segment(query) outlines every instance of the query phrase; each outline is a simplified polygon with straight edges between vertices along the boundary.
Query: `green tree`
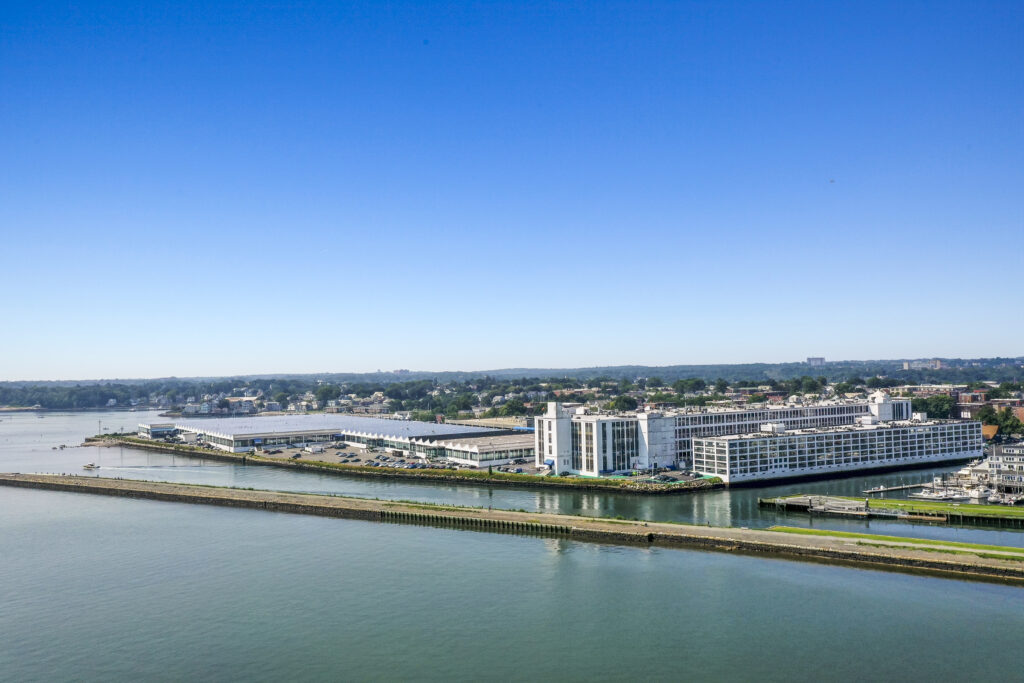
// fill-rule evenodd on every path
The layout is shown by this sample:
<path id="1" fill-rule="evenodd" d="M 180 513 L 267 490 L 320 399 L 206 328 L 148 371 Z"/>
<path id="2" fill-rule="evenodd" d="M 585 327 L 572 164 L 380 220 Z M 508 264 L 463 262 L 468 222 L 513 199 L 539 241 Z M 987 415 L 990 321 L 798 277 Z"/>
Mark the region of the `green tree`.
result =
<path id="1" fill-rule="evenodd" d="M 978 412 L 975 417 L 984 424 L 989 425 L 994 425 L 998 424 L 998 417 L 995 409 L 990 405 L 985 405 Z"/>
<path id="2" fill-rule="evenodd" d="M 607 408 L 611 410 L 622 411 L 629 411 L 636 410 L 638 403 L 635 398 L 625 395 L 619 395 L 613 399 L 607 404 Z"/>
<path id="3" fill-rule="evenodd" d="M 691 393 L 702 391 L 707 387 L 706 382 L 700 378 L 692 378 L 690 379 L 682 379 L 678 380 L 672 384 L 673 389 L 680 394 Z"/>
<path id="4" fill-rule="evenodd" d="M 948 419 L 952 417 L 955 407 L 955 401 L 951 396 L 945 395 L 937 395 L 928 398 L 926 411 L 930 417 L 934 417 L 940 419 Z"/>
<path id="5" fill-rule="evenodd" d="M 528 412 L 524 404 L 521 400 L 513 398 L 502 405 L 499 411 L 502 416 L 517 416 L 526 415 Z"/>
<path id="6" fill-rule="evenodd" d="M 325 384 L 317 388 L 314 394 L 321 405 L 325 405 L 327 401 L 337 399 L 341 394 L 341 389 L 334 385 Z"/>
<path id="7" fill-rule="evenodd" d="M 729 387 L 728 382 L 724 379 L 720 378 L 715 381 L 714 386 L 714 391 L 719 394 L 723 394 L 727 392 Z"/>
<path id="8" fill-rule="evenodd" d="M 808 376 L 803 376 L 800 381 L 800 392 L 806 394 L 813 393 L 817 393 L 821 390 L 822 386 L 818 380 Z"/>

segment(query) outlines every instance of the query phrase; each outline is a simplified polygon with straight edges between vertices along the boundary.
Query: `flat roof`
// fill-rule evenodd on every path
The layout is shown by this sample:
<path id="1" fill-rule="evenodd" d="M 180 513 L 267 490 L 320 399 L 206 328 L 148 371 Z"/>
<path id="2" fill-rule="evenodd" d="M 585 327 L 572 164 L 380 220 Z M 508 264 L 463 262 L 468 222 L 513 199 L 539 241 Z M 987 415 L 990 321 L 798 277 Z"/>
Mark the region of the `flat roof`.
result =
<path id="1" fill-rule="evenodd" d="M 498 430 L 490 428 L 411 421 L 338 414 L 317 414 L 313 415 L 280 415 L 260 417 L 217 418 L 176 421 L 175 426 L 180 429 L 206 433 L 234 439 L 253 435 L 333 432 L 369 434 L 384 437 L 413 438 L 451 435 L 480 434 L 491 434 Z"/>
<path id="2" fill-rule="evenodd" d="M 782 438 L 792 436 L 833 434 L 855 432 L 866 432 L 899 428 L 926 427 L 951 424 L 980 424 L 980 422 L 971 420 L 942 420 L 935 419 L 923 421 L 895 421 L 866 425 L 854 424 L 812 428 L 792 429 L 780 433 L 770 432 L 754 432 L 698 437 L 693 437 L 693 440 L 724 441 L 770 438 Z"/>
<path id="3" fill-rule="evenodd" d="M 477 448 L 482 451 L 490 451 L 520 448 L 533 448 L 535 444 L 533 433 L 523 432 L 522 433 L 486 436 L 457 437 L 449 440 L 437 440 L 433 442 L 434 446 L 467 449 Z"/>

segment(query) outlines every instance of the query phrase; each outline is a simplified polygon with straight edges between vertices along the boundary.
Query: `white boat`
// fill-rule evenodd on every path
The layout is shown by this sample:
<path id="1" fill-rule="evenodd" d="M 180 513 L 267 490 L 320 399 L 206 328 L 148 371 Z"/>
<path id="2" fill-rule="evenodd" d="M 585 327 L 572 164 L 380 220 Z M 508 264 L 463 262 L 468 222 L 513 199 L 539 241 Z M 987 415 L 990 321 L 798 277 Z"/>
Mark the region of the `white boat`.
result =
<path id="1" fill-rule="evenodd" d="M 968 489 L 967 493 L 970 499 L 973 500 L 983 501 L 988 499 L 991 493 L 992 492 L 987 489 L 979 487 L 978 488 Z"/>
<path id="2" fill-rule="evenodd" d="M 919 499 L 939 501 L 949 500 L 948 496 L 945 493 L 932 491 L 921 491 L 923 492 L 909 493 L 908 497 Z"/>

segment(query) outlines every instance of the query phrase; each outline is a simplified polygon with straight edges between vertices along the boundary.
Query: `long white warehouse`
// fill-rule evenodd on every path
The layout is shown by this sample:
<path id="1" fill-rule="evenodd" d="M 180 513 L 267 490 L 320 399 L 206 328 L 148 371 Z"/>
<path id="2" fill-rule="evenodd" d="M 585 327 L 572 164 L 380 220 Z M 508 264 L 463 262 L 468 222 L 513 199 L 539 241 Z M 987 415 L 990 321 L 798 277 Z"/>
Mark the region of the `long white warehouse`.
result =
<path id="1" fill-rule="evenodd" d="M 980 421 L 901 421 L 871 424 L 867 418 L 864 424 L 841 427 L 787 431 L 779 424 L 765 424 L 762 432 L 693 439 L 694 469 L 701 474 L 719 476 L 727 484 L 773 479 L 832 474 L 839 472 L 885 468 L 977 458 L 982 456 L 983 440 Z"/>

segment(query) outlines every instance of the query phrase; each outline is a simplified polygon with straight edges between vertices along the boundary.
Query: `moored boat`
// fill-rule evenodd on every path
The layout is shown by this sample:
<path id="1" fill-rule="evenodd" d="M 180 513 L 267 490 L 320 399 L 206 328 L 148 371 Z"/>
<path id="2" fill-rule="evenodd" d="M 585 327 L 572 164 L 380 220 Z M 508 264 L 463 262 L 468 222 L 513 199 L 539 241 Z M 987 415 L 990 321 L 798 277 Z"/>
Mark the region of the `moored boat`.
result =
<path id="1" fill-rule="evenodd" d="M 983 501 L 988 499 L 991 494 L 990 490 L 980 487 L 969 489 L 967 492 L 970 499 L 973 500 Z"/>

